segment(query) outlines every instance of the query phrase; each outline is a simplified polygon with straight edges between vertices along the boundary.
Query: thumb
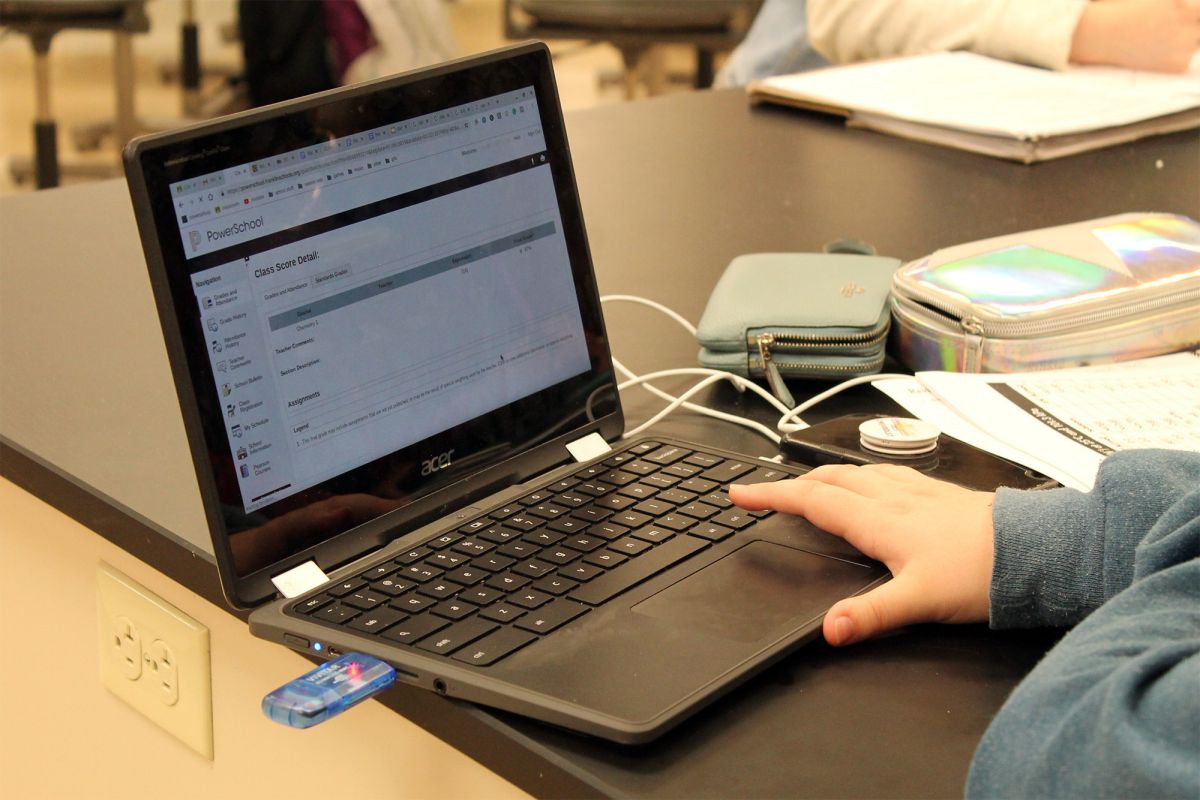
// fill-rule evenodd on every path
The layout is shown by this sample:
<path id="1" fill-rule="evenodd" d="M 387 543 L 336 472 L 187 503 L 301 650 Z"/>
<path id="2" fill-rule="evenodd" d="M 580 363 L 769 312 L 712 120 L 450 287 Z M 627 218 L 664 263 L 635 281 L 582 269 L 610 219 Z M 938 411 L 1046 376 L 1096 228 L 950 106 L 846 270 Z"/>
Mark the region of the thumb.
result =
<path id="1" fill-rule="evenodd" d="M 861 595 L 845 599 L 835 604 L 826 615 L 823 624 L 823 634 L 828 643 L 835 646 L 842 646 L 859 642 L 900 627 L 929 619 L 930 613 L 914 581 L 898 577 Z"/>

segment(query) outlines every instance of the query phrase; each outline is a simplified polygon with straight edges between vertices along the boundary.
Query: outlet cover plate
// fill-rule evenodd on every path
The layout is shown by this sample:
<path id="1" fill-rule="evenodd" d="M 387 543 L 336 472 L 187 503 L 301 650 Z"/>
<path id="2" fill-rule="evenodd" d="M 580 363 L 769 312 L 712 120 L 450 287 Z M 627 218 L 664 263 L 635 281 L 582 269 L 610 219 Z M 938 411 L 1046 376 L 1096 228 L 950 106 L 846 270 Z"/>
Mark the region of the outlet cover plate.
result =
<path id="1" fill-rule="evenodd" d="M 210 637 L 208 628 L 108 564 L 100 563 L 97 572 L 98 623 L 102 682 L 108 690 L 209 760 L 213 757 Z M 131 679 L 129 661 L 132 646 L 138 649 L 134 655 L 141 660 L 140 673 Z"/>

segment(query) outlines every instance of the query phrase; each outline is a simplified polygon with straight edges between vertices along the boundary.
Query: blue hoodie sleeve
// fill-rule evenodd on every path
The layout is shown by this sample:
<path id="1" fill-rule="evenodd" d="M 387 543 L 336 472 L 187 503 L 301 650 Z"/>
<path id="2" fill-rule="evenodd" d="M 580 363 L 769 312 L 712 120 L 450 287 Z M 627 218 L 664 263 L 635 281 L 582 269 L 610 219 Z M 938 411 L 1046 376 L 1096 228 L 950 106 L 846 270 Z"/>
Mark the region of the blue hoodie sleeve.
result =
<path id="1" fill-rule="evenodd" d="M 1013 692 L 976 750 L 967 786 L 968 797 L 1200 797 L 1200 454 L 1169 451 L 1130 451 L 1111 456 L 1103 465 L 1094 489 L 1089 495 L 1068 490 L 1040 493 L 999 492 L 995 508 L 996 562 L 991 590 L 993 627 L 1076 625 Z"/>

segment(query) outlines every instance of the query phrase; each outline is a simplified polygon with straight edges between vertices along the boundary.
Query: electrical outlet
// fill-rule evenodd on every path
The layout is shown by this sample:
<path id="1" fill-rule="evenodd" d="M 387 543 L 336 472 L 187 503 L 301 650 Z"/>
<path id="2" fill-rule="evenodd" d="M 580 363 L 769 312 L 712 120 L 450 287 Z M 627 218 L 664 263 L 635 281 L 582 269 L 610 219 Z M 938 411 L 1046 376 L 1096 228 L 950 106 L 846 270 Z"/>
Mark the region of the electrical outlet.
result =
<path id="1" fill-rule="evenodd" d="M 98 621 L 102 682 L 109 691 L 210 760 L 213 756 L 210 640 L 208 628 L 109 565 L 100 563 L 97 573 Z"/>

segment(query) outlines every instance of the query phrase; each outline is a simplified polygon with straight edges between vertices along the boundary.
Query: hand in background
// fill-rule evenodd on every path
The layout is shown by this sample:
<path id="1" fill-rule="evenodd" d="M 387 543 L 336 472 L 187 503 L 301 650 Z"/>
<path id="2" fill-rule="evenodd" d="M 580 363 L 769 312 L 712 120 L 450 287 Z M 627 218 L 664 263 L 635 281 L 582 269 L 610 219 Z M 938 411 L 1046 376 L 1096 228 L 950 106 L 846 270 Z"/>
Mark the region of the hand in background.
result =
<path id="1" fill-rule="evenodd" d="M 1078 64 L 1104 64 L 1136 69 L 1178 73 L 1185 72 L 1200 46 L 1200 0 L 1098 0 L 1087 3 L 1074 32 L 1069 60 Z"/>
<path id="2" fill-rule="evenodd" d="M 867 593 L 837 602 L 824 618 L 824 636 L 829 643 L 838 646 L 860 641 L 892 629 L 918 622 L 962 623 L 987 621 L 993 557 L 992 493 L 972 491 L 926 476 L 910 468 L 891 465 L 853 466 L 823 466 L 793 480 L 729 488 L 730 499 L 749 511 L 768 508 L 805 517 L 815 525 L 849 542 L 868 556 L 884 563 L 892 571 L 893 579 Z"/>

